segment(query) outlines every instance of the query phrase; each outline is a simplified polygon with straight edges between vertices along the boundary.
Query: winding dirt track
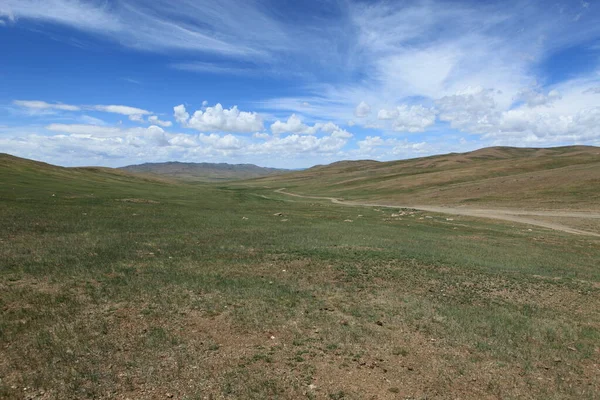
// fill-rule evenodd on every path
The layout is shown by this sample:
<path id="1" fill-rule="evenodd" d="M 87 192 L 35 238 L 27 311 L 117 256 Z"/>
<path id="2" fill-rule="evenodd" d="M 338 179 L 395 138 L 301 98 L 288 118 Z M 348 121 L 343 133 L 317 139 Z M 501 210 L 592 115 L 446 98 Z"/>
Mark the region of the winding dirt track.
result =
<path id="1" fill-rule="evenodd" d="M 407 208 L 438 213 L 476 217 L 501 220 L 533 225 L 573 234 L 600 237 L 600 234 L 592 232 L 576 229 L 563 225 L 551 222 L 537 220 L 529 217 L 561 217 L 587 219 L 600 219 L 600 213 L 590 212 L 550 211 L 534 211 L 514 210 L 504 209 L 500 210 L 494 209 L 479 209 L 433 206 L 376 204 L 372 203 L 364 203 L 345 201 L 331 197 L 308 196 L 288 192 L 284 192 L 285 188 L 275 190 L 276 193 L 302 198 L 321 200 L 328 200 L 333 203 L 348 206 L 358 206 L 396 208 Z"/>

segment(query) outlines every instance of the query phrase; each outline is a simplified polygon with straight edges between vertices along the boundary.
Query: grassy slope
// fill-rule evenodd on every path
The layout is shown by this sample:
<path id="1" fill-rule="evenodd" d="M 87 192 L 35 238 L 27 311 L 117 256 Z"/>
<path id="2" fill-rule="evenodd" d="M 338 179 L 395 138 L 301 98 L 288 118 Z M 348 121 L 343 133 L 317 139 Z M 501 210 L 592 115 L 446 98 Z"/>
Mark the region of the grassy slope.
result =
<path id="1" fill-rule="evenodd" d="M 166 163 L 149 163 L 138 165 L 133 165 L 120 168 L 121 170 L 132 173 L 139 173 L 148 174 L 189 181 L 210 182 L 240 180 L 261 177 L 286 172 L 286 170 L 259 167 L 251 164 L 237 164 L 191 163 L 168 162 Z"/>
<path id="2" fill-rule="evenodd" d="M 392 217 L 389 211 L 340 207 L 324 202 L 291 201 L 268 190 L 178 184 L 140 179 L 105 169 L 65 169 L 2 156 L 0 163 L 0 398 L 70 398 L 164 398 L 168 393 L 177 398 L 303 398 L 358 399 L 375 395 L 379 398 L 593 398 L 600 389 L 598 370 L 600 320 L 597 311 L 600 306 L 600 240 L 535 229 L 529 231 L 463 217 L 448 221 L 445 217 L 408 211 L 401 217 Z"/>
<path id="3" fill-rule="evenodd" d="M 300 172 L 255 180 L 256 185 L 285 186 L 290 190 L 305 194 L 325 195 L 357 200 L 384 201 L 414 205 L 461 205 L 538 208 L 580 208 L 597 209 L 600 202 L 600 147 L 572 146 L 549 149 L 489 148 L 463 154 L 452 154 L 415 159 L 382 163 L 371 161 L 342 162 L 313 168 Z"/>

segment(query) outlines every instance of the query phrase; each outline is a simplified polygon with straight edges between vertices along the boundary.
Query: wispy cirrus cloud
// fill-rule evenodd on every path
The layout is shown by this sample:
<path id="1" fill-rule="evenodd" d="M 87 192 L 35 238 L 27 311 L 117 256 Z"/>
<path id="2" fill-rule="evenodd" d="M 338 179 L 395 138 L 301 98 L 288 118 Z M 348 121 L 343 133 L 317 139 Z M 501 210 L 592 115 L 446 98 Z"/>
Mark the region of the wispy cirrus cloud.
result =
<path id="1" fill-rule="evenodd" d="M 268 15 L 267 8 L 254 1 L 236 2 L 229 0 L 214 2 L 198 2 L 187 0 L 181 0 L 176 4 L 165 1 L 156 1 L 150 2 L 131 0 L 125 0 L 117 3 L 95 0 L 88 1 L 78 0 L 5 0 L 0 9 L 0 16 L 5 16 L 13 20 L 23 19 L 49 22 L 68 26 L 81 30 L 107 37 L 129 47 L 152 51 L 175 50 L 189 50 L 241 56 L 257 55 L 269 50 L 281 49 L 281 42 L 285 40 L 286 34 L 279 23 Z"/>

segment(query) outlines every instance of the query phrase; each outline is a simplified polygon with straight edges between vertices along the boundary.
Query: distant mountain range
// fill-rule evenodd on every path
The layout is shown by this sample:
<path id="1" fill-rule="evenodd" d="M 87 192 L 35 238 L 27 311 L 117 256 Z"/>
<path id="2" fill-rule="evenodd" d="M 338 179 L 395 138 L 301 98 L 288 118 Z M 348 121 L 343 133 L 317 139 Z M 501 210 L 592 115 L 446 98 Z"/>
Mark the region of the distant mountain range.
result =
<path id="1" fill-rule="evenodd" d="M 206 182 L 227 181 L 249 179 L 291 172 L 291 170 L 260 167 L 253 164 L 202 163 L 163 162 L 165 163 L 147 163 L 122 167 L 118 169 L 131 173 L 136 173 L 149 174 L 178 179 L 192 181 L 202 181 Z"/>

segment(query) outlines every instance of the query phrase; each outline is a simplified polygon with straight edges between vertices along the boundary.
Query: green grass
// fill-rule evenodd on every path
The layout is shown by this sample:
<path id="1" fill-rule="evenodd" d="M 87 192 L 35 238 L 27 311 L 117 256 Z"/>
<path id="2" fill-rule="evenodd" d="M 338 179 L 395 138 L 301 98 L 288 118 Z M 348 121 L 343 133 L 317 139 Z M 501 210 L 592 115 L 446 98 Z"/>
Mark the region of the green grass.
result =
<path id="1" fill-rule="evenodd" d="M 95 398 L 155 398 L 171 394 L 176 398 L 333 398 L 356 399 L 377 395 L 381 398 L 594 398 L 600 387 L 596 367 L 600 342 L 599 293 L 599 239 L 461 217 L 448 222 L 445 216 L 411 211 L 401 218 L 390 217 L 396 210 L 344 207 L 313 200 L 291 199 L 264 189 L 181 184 L 139 179 L 107 170 L 70 170 L 4 160 L 0 165 L 0 397 Z"/>

